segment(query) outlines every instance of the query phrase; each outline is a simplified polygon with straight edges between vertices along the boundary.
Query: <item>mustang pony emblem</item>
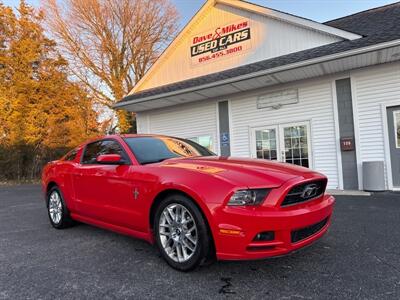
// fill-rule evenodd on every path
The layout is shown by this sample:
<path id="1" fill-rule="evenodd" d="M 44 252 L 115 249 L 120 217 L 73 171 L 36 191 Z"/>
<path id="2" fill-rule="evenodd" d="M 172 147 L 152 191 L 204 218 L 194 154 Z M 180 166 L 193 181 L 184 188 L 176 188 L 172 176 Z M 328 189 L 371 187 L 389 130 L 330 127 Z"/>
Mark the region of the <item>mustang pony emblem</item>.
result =
<path id="1" fill-rule="evenodd" d="M 304 189 L 301 195 L 301 197 L 307 199 L 307 198 L 311 198 L 317 195 L 319 189 L 317 185 L 315 184 L 308 184 Z"/>

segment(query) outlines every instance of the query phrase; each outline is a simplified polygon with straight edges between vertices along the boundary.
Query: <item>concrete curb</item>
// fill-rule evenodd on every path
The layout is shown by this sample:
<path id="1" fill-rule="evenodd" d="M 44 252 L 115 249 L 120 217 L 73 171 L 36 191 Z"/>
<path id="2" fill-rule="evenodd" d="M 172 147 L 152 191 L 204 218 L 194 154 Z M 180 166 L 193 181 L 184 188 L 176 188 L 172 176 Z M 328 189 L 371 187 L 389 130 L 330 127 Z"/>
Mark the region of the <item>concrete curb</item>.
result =
<path id="1" fill-rule="evenodd" d="M 355 190 L 337 190 L 333 189 L 331 190 L 327 190 L 327 194 L 328 193 L 332 195 L 355 196 L 371 196 L 371 194 L 372 193 L 363 191 Z"/>

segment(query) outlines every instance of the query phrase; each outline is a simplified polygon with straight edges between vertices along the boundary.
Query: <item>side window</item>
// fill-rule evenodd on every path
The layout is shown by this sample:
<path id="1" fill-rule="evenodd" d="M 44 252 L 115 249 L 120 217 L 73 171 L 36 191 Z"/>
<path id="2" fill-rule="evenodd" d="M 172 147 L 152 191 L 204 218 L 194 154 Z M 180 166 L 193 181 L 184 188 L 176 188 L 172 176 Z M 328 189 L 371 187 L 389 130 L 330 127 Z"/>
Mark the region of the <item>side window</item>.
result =
<path id="1" fill-rule="evenodd" d="M 101 150 L 101 141 L 99 141 L 87 145 L 85 148 L 82 159 L 82 164 L 96 164 L 96 160 L 97 156 L 101 154 L 100 152 Z"/>
<path id="2" fill-rule="evenodd" d="M 101 144 L 101 153 L 98 155 L 103 154 L 116 154 L 120 155 L 123 159 L 127 161 L 128 159 L 128 157 L 125 152 L 122 148 L 118 142 L 111 140 L 103 140 Z"/>
<path id="3" fill-rule="evenodd" d="M 65 155 L 64 160 L 67 161 L 71 161 L 75 160 L 77 153 L 78 152 L 77 149 L 75 149 L 71 151 Z"/>
<path id="4" fill-rule="evenodd" d="M 98 141 L 87 145 L 84 152 L 82 160 L 82 164 L 97 164 L 96 159 L 99 155 L 112 154 L 117 154 L 121 155 L 122 158 L 127 161 L 129 160 L 127 155 L 118 142 L 111 140 L 105 140 L 101 141 Z"/>
<path id="5" fill-rule="evenodd" d="M 211 136 L 196 136 L 198 137 L 194 137 L 188 138 L 188 139 L 208 149 L 208 150 L 212 150 L 213 147 L 212 138 Z"/>

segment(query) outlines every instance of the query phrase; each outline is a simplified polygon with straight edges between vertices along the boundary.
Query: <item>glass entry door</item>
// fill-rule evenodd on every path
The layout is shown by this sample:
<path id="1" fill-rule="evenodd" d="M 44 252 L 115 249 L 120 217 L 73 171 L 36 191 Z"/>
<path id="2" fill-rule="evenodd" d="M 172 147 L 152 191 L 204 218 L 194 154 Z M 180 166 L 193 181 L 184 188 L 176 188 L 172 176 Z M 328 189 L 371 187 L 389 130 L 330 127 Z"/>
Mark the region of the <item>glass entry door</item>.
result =
<path id="1" fill-rule="evenodd" d="M 252 156 L 256 158 L 274 160 L 285 162 L 306 167 L 312 167 L 310 136 L 310 127 L 308 122 L 302 122 L 300 123 L 282 124 L 274 126 L 262 127 L 253 129 L 253 145 Z"/>
<path id="2" fill-rule="evenodd" d="M 261 129 L 255 131 L 256 154 L 256 158 L 266 159 L 273 160 L 278 160 L 279 151 L 277 142 L 277 138 L 278 130 L 277 126 L 269 127 Z"/>
<path id="3" fill-rule="evenodd" d="M 304 123 L 302 124 L 293 124 L 280 126 L 280 133 L 281 153 L 281 161 L 298 165 L 306 167 L 310 167 L 310 163 L 309 150 L 310 146 L 309 139 L 309 128 L 308 124 Z"/>

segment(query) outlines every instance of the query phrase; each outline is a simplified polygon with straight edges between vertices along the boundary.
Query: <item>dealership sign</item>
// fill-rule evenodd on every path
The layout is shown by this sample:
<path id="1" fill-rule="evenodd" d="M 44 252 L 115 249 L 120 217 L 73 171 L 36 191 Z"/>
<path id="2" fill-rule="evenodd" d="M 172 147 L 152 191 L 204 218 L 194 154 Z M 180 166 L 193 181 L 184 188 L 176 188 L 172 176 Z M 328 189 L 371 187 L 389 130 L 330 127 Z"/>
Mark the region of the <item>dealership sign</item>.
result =
<path id="1" fill-rule="evenodd" d="M 242 20 L 227 25 L 221 26 L 203 33 L 199 34 L 191 38 L 190 52 L 190 56 L 193 64 L 195 65 L 213 61 L 219 58 L 229 57 L 235 54 L 239 54 L 251 48 L 250 40 L 251 38 L 250 24 L 248 20 Z"/>
<path id="2" fill-rule="evenodd" d="M 291 89 L 289 90 L 285 90 L 273 92 L 267 93 L 269 94 L 260 95 L 257 99 L 257 108 L 260 109 L 265 108 L 278 109 L 285 105 L 295 104 L 299 102 L 298 89 Z"/>

